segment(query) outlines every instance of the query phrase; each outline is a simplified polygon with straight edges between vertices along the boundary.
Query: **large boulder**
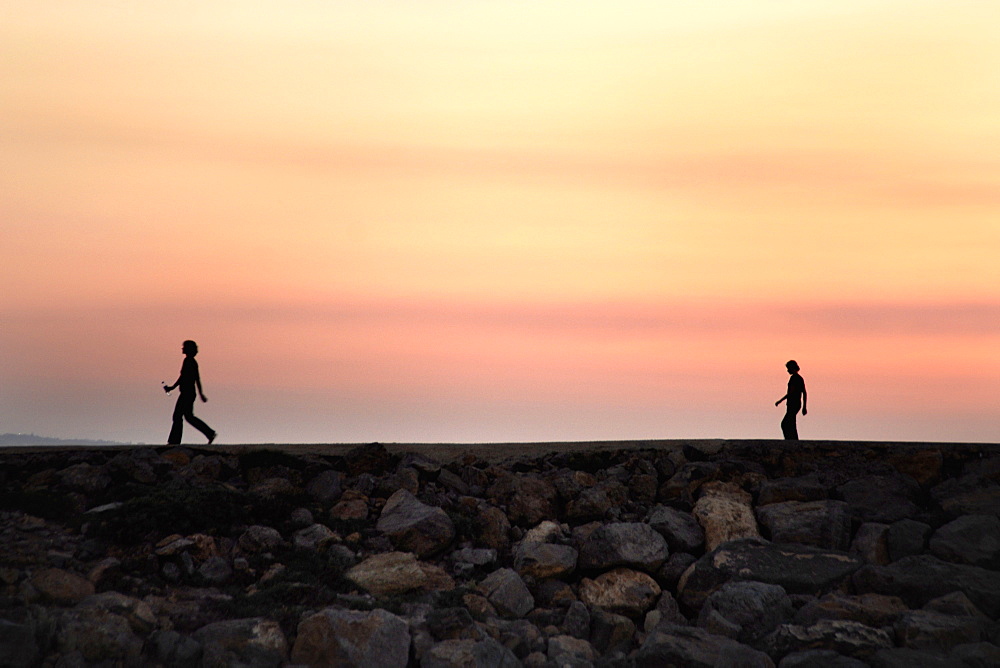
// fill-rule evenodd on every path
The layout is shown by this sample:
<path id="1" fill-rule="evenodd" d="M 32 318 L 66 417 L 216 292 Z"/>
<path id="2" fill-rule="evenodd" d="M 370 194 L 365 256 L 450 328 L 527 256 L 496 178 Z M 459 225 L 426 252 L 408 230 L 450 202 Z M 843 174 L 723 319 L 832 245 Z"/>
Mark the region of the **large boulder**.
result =
<path id="1" fill-rule="evenodd" d="M 906 518 L 911 518 L 921 512 L 915 501 L 920 491 L 919 484 L 909 476 L 898 473 L 886 476 L 867 476 L 847 482 L 837 488 L 838 494 L 849 504 L 852 516 L 862 522 L 873 522 L 890 523 Z"/>
<path id="2" fill-rule="evenodd" d="M 440 552 L 450 545 L 455 536 L 454 524 L 445 511 L 440 508 L 427 505 L 420 501 L 407 490 L 400 489 L 386 501 L 376 526 L 377 530 L 388 536 L 397 549 L 414 553 L 421 557 L 433 555 Z"/>
<path id="3" fill-rule="evenodd" d="M 858 622 L 839 620 L 822 620 L 810 626 L 800 626 L 792 624 L 781 625 L 763 641 L 763 647 L 772 657 L 781 657 L 790 653 L 813 649 L 825 649 L 856 658 L 864 659 L 883 649 L 894 647 L 893 639 L 887 631 L 867 626 Z"/>
<path id="4" fill-rule="evenodd" d="M 780 586 L 758 582 L 731 582 L 725 584 L 707 598 L 699 613 L 698 626 L 718 635 L 724 635 L 740 642 L 751 644 L 759 638 L 771 632 L 780 624 L 790 621 L 794 613 L 794 608 L 784 589 Z"/>
<path id="5" fill-rule="evenodd" d="M 381 609 L 365 612 L 328 608 L 304 618 L 299 624 L 297 636 L 291 655 L 291 662 L 311 666 L 363 666 L 367 668 L 402 668 L 408 665 L 411 636 L 407 622 L 391 613 Z"/>
<path id="6" fill-rule="evenodd" d="M 609 523 L 601 526 L 592 532 L 580 546 L 579 567 L 588 570 L 602 570 L 619 566 L 642 569 L 654 573 L 670 555 L 666 540 L 647 523 Z"/>
<path id="7" fill-rule="evenodd" d="M 1000 617 L 1000 572 L 967 565 L 945 562 L 931 555 L 918 555 L 904 558 L 886 566 L 867 565 L 853 575 L 853 585 L 858 592 L 872 592 L 898 596 L 912 607 L 919 607 L 931 600 L 952 592 L 961 591 L 977 606 L 993 619 Z"/>
<path id="8" fill-rule="evenodd" d="M 781 545 L 753 539 L 742 539 L 724 544 L 701 558 L 685 573 L 678 585 L 680 600 L 696 610 L 714 590 L 729 581 L 754 581 L 780 585 L 790 594 L 818 594 L 828 591 L 849 577 L 863 565 L 857 557 L 844 553 L 791 544 Z"/>
<path id="9" fill-rule="evenodd" d="M 277 668 L 287 660 L 288 647 L 286 638 L 277 622 L 261 618 L 250 618 L 221 621 L 206 625 L 195 632 L 192 637 L 202 644 L 202 666 L 245 666 L 249 668 Z"/>
<path id="10" fill-rule="evenodd" d="M 713 635 L 703 629 L 669 624 L 662 624 L 650 633 L 634 656 L 635 664 L 638 668 L 661 668 L 665 666 L 683 666 L 687 668 L 714 668 L 725 665 L 739 665 L 745 668 L 774 668 L 774 662 L 764 653 L 725 637 Z"/>
<path id="11" fill-rule="evenodd" d="M 893 625 L 897 642 L 902 646 L 916 649 L 945 651 L 959 644 L 976 643 L 983 639 L 986 625 L 982 619 L 977 617 L 949 615 L 929 610 L 913 610 L 902 614 Z"/>
<path id="12" fill-rule="evenodd" d="M 440 567 L 418 561 L 414 554 L 406 552 L 387 552 L 371 556 L 347 571 L 344 576 L 347 580 L 377 596 L 396 595 L 415 590 L 432 591 L 449 591 L 455 589 L 455 584 L 451 577 Z"/>
<path id="13" fill-rule="evenodd" d="M 945 561 L 974 565 L 995 570 L 1000 569 L 1000 518 L 992 515 L 968 515 L 956 519 L 938 529 L 931 538 L 929 546 L 932 554 Z"/>
<path id="14" fill-rule="evenodd" d="M 87 662 L 95 664 L 103 662 L 128 666 L 139 666 L 143 643 L 142 639 L 137 635 L 125 617 L 100 609 L 78 609 L 64 612 L 60 617 L 56 635 L 58 649 L 64 654 L 79 652 Z"/>
<path id="15" fill-rule="evenodd" d="M 1000 516 L 1000 482 L 985 476 L 975 475 L 966 475 L 959 478 L 954 478 L 946 480 L 931 489 L 931 496 L 940 505 L 942 509 L 952 517 L 973 514 Z"/>
<path id="16" fill-rule="evenodd" d="M 909 610 L 899 597 L 876 594 L 848 595 L 840 592 L 832 592 L 822 597 L 811 601 L 798 610 L 795 617 L 795 624 L 810 626 L 823 619 L 856 621 L 866 625 L 879 628 L 891 625 L 903 613 Z"/>
<path id="17" fill-rule="evenodd" d="M 648 574 L 625 568 L 618 568 L 602 574 L 595 579 L 583 578 L 579 587 L 581 600 L 590 608 L 597 608 L 624 615 L 634 619 L 651 609 L 661 593 L 661 589 Z"/>
<path id="18" fill-rule="evenodd" d="M 828 488 L 821 482 L 817 476 L 810 475 L 798 477 L 786 477 L 763 481 L 759 489 L 757 502 L 758 507 L 770 504 L 791 501 L 808 502 L 826 499 L 828 495 Z"/>
<path id="19" fill-rule="evenodd" d="M 701 486 L 701 495 L 694 507 L 693 514 L 705 531 L 706 550 L 712 550 L 726 542 L 739 539 L 761 537 L 758 528 L 751 505 L 751 495 L 732 483 L 710 482 Z"/>
<path id="20" fill-rule="evenodd" d="M 670 551 L 677 552 L 695 553 L 701 549 L 705 541 L 704 531 L 696 519 L 690 514 L 668 506 L 658 505 L 649 512 L 646 522 L 663 536 L 667 542 Z"/>
<path id="21" fill-rule="evenodd" d="M 834 550 L 848 550 L 851 538 L 851 516 L 848 504 L 841 501 L 825 500 L 808 502 L 790 501 L 775 503 L 757 508 L 756 515 L 760 524 L 766 528 L 773 542 L 782 543 L 796 543 Z"/>

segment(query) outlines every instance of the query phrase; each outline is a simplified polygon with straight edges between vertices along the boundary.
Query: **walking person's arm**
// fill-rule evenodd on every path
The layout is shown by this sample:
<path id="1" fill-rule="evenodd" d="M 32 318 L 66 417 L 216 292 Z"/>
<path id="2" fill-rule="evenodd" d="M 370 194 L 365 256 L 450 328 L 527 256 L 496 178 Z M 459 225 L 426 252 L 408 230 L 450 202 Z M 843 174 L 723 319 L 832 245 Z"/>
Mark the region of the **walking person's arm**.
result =
<path id="1" fill-rule="evenodd" d="M 775 406 L 778 406 L 787 399 L 788 395 L 787 394 L 781 398 L 777 401 L 775 402 Z"/>
<path id="2" fill-rule="evenodd" d="M 804 417 L 807 413 L 807 394 L 804 381 L 803 380 L 802 389 L 802 414 Z"/>
<path id="3" fill-rule="evenodd" d="M 203 402 L 207 402 L 207 397 L 204 395 L 200 378 L 200 374 L 196 379 L 195 384 L 196 382 L 196 387 L 202 401 Z"/>

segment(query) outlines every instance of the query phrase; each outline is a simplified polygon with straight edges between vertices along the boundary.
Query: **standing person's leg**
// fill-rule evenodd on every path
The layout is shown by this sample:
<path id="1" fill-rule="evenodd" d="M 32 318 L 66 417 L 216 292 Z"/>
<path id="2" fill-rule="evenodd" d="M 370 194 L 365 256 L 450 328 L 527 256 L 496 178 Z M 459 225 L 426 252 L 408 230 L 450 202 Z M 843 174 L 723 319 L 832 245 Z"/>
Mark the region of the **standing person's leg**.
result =
<path id="1" fill-rule="evenodd" d="M 793 410 L 789 409 L 781 423 L 783 435 L 786 440 L 798 440 L 796 420 L 796 415 L 799 409 Z"/>
<path id="2" fill-rule="evenodd" d="M 181 443 L 183 430 L 183 422 L 185 414 L 191 410 L 190 406 L 193 405 L 193 395 L 188 402 L 186 395 L 182 394 L 178 398 L 175 407 L 172 419 L 172 427 L 168 439 L 168 445 L 178 445 Z"/>

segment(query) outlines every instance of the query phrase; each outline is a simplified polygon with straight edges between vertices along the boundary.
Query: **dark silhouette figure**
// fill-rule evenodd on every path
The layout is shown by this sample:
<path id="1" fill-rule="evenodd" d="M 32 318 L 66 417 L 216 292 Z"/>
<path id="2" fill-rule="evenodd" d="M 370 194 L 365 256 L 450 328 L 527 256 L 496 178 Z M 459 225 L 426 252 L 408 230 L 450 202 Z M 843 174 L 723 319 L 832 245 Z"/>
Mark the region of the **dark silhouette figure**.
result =
<path id="1" fill-rule="evenodd" d="M 180 395 L 176 403 L 173 415 L 173 424 L 168 439 L 168 445 L 176 445 L 181 443 L 184 420 L 203 433 L 211 444 L 218 434 L 206 424 L 194 415 L 193 410 L 197 392 L 203 402 L 208 402 L 202 389 L 198 364 L 195 358 L 198 352 L 197 344 L 193 341 L 189 340 L 183 343 L 182 351 L 185 355 L 179 377 L 175 384 L 171 386 L 164 385 L 164 390 L 168 393 L 176 387 L 180 387 Z"/>
<path id="2" fill-rule="evenodd" d="M 798 440 L 796 416 L 800 408 L 804 417 L 807 413 L 807 394 L 803 378 L 797 373 L 800 369 L 796 361 L 791 360 L 786 363 L 786 368 L 790 376 L 788 383 L 786 395 L 775 403 L 776 407 L 786 400 L 786 413 L 781 423 L 782 432 L 786 440 Z"/>

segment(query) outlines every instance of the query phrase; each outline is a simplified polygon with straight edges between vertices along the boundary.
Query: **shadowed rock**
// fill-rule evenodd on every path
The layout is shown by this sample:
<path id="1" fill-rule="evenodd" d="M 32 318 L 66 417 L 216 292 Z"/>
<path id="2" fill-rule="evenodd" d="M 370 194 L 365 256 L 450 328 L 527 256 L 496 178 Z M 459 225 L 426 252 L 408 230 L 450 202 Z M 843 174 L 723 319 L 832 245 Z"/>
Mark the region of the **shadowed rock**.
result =
<path id="1" fill-rule="evenodd" d="M 649 572 L 655 572 L 669 556 L 669 550 L 665 539 L 649 525 L 644 523 L 609 523 L 601 526 L 592 532 L 580 547 L 579 568 L 601 570 L 618 566 L 643 569 Z"/>
<path id="2" fill-rule="evenodd" d="M 640 668 L 661 668 L 665 666 L 683 666 L 687 668 L 715 668 L 722 665 L 734 665 L 727 662 L 739 659 L 739 665 L 749 668 L 773 668 L 774 662 L 764 653 L 725 637 L 713 635 L 702 629 L 691 627 L 663 624 L 653 631 L 635 654 L 635 665 Z"/>
<path id="3" fill-rule="evenodd" d="M 375 528 L 386 535 L 398 549 L 415 553 L 419 556 L 424 557 L 440 552 L 451 543 L 455 535 L 454 523 L 441 508 L 429 506 L 421 502 L 409 492 L 401 489 L 387 499 Z"/>
<path id="4" fill-rule="evenodd" d="M 297 637 L 290 657 L 294 663 L 316 666 L 348 665 L 375 668 L 400 668 L 407 665 L 411 638 L 408 625 L 404 620 L 382 609 L 364 612 L 328 608 L 305 618 L 298 626 Z"/>

